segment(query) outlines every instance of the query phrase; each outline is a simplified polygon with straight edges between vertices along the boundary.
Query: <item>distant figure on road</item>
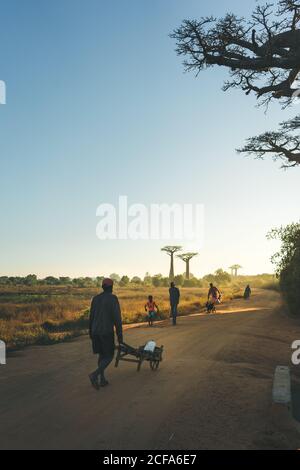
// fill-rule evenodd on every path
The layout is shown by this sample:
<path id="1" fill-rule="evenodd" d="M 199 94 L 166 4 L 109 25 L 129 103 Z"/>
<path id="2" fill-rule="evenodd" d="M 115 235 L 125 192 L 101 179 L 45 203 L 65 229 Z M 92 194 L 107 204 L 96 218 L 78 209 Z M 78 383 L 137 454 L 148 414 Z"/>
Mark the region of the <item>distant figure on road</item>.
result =
<path id="1" fill-rule="evenodd" d="M 148 312 L 148 322 L 149 326 L 153 326 L 154 319 L 155 317 L 155 313 L 159 313 L 159 309 L 156 303 L 154 302 L 153 297 L 154 296 L 150 295 L 149 294 L 147 303 L 145 305 L 145 311 Z"/>
<path id="2" fill-rule="evenodd" d="M 121 313 L 118 298 L 112 293 L 113 287 L 113 279 L 105 278 L 102 283 L 103 292 L 92 299 L 90 311 L 89 328 L 89 332 L 92 344 L 94 354 L 99 354 L 98 363 L 98 368 L 92 373 L 89 376 L 92 386 L 98 390 L 99 386 L 103 387 L 109 384 L 105 377 L 104 372 L 113 359 L 115 347 L 114 334 L 114 326 L 115 328 L 119 344 L 123 342 Z"/>
<path id="3" fill-rule="evenodd" d="M 211 283 L 210 282 L 210 287 L 208 292 L 207 303 L 206 305 L 208 314 L 209 313 L 211 313 L 215 311 L 215 305 L 219 303 L 220 303 L 221 295 L 221 294 L 218 288 Z"/>
<path id="4" fill-rule="evenodd" d="M 250 298 L 251 293 L 251 289 L 249 284 L 248 284 L 245 289 L 244 294 L 244 299 L 246 300 Z"/>
<path id="5" fill-rule="evenodd" d="M 171 315 L 173 323 L 173 325 L 176 325 L 177 313 L 177 308 L 179 303 L 180 297 L 180 292 L 178 288 L 176 287 L 174 282 L 171 282 L 169 290 L 169 294 L 171 311 Z"/>

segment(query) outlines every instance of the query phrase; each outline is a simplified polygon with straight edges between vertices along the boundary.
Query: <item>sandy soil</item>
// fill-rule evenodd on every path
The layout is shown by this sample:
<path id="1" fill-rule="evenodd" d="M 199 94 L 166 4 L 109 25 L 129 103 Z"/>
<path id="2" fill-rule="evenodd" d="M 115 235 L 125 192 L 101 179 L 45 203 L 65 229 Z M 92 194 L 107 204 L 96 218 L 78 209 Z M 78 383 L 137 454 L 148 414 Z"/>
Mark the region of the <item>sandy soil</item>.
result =
<path id="1" fill-rule="evenodd" d="M 121 362 L 117 369 L 111 366 L 107 374 L 111 383 L 107 388 L 96 391 L 88 384 L 87 373 L 94 369 L 95 357 L 91 354 L 90 343 L 86 336 L 67 343 L 44 347 L 33 347 L 9 356 L 6 366 L 0 366 L 0 449 L 7 449 L 200 449 L 294 449 L 300 447 L 300 435 L 293 426 L 282 426 L 272 418 L 271 393 L 274 368 L 279 364 L 291 365 L 291 343 L 300 337 L 300 322 L 289 318 L 282 307 L 279 295 L 270 291 L 256 291 L 251 301 L 235 300 L 229 306 L 220 308 L 216 315 L 196 315 L 179 318 L 177 328 L 165 321 L 150 329 L 145 326 L 127 329 L 124 336 L 127 343 L 137 347 L 151 338 L 165 347 L 164 361 L 158 371 L 152 372 L 146 362 L 138 374 L 134 364 Z M 300 366 L 291 366 L 295 383 L 300 383 Z"/>

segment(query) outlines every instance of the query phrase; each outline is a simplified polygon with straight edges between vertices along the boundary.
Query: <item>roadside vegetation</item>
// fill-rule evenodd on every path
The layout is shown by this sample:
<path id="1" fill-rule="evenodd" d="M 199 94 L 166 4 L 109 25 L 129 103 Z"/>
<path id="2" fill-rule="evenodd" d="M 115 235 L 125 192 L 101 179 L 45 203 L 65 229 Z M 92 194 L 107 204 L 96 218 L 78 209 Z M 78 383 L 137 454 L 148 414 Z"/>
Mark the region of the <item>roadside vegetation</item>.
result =
<path id="1" fill-rule="evenodd" d="M 268 239 L 279 239 L 281 242 L 281 247 L 280 251 L 274 254 L 272 260 L 276 267 L 276 272 L 279 279 L 279 285 L 283 295 L 287 302 L 291 313 L 300 316 L 300 232 L 300 223 L 294 223 L 286 226 L 274 229 L 268 234 Z"/>

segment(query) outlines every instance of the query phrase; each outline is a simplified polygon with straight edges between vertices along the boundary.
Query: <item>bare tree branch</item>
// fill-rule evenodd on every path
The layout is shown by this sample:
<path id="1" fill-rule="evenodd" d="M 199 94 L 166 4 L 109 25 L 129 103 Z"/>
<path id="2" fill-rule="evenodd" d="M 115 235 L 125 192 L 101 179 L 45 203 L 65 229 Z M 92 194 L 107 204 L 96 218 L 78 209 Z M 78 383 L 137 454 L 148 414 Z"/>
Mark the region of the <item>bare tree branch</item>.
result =
<path id="1" fill-rule="evenodd" d="M 186 70 L 198 73 L 204 69 L 218 65 L 228 69 L 231 78 L 223 84 L 223 90 L 227 91 L 232 88 L 242 89 L 248 95 L 253 92 L 258 99 L 260 104 L 268 105 L 272 99 L 280 100 L 286 106 L 290 105 L 292 98 L 300 98 L 300 92 L 297 83 L 300 72 L 300 0 L 279 0 L 277 10 L 274 10 L 274 5 L 270 3 L 256 7 L 248 21 L 233 14 L 228 14 L 223 18 L 206 17 L 199 20 L 184 20 L 179 28 L 175 29 L 171 37 L 176 40 L 178 55 L 185 57 L 183 63 Z M 300 117 L 296 118 L 280 125 L 279 131 L 265 133 L 247 140 L 246 145 L 238 152 L 256 155 L 258 159 L 270 154 L 275 159 L 283 159 L 283 167 L 295 166 L 300 164 L 300 139 L 299 135 Z"/>
<path id="2" fill-rule="evenodd" d="M 295 167 L 300 164 L 300 140 L 297 132 L 300 126 L 300 114 L 293 119 L 289 121 L 281 123 L 279 131 L 275 132 L 267 132 L 258 136 L 249 138 L 246 142 L 246 144 L 243 148 L 236 150 L 240 153 L 249 154 L 253 154 L 258 158 L 262 158 L 267 155 L 271 155 L 275 160 L 279 159 L 283 160 L 282 168 Z"/>
<path id="3" fill-rule="evenodd" d="M 291 98 L 297 89 L 293 87 L 300 69 L 300 30 L 296 28 L 300 15 L 300 1 L 283 0 L 279 2 L 277 11 L 273 12 L 273 4 L 257 6 L 249 22 L 232 14 L 228 14 L 219 20 L 213 17 L 208 17 L 198 20 L 184 20 L 179 28 L 175 29 L 171 37 L 176 39 L 177 46 L 176 50 L 179 55 L 184 57 L 183 63 L 186 70 L 198 73 L 205 68 L 217 65 L 228 68 L 231 76 L 231 81 L 225 83 L 224 90 L 234 87 L 239 87 L 248 94 L 254 91 L 258 98 L 265 97 L 269 100 L 273 98 Z"/>

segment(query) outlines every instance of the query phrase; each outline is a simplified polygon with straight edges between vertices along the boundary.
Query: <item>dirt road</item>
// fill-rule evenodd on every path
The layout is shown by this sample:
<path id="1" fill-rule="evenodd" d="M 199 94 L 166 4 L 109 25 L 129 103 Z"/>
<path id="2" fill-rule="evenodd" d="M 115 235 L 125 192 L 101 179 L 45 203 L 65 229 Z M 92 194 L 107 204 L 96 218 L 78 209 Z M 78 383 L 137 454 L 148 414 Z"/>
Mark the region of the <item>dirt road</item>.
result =
<path id="1" fill-rule="evenodd" d="M 120 363 L 119 368 L 109 367 L 108 376 L 111 383 L 107 388 L 96 391 L 89 384 L 87 374 L 95 367 L 95 358 L 90 351 L 90 342 L 86 336 L 68 343 L 44 347 L 35 347 L 10 355 L 6 366 L 0 366 L 0 448 L 51 449 L 246 449 L 269 448 L 300 448 L 300 436 L 293 427 L 283 429 L 272 421 L 271 404 L 272 377 L 276 364 L 290 364 L 292 340 L 300 339 L 300 323 L 286 316 L 281 308 L 279 295 L 270 291 L 256 291 L 251 301 L 236 300 L 226 307 L 219 308 L 218 315 L 181 317 L 176 328 L 167 322 L 158 324 L 150 330 L 146 326 L 128 329 L 124 336 L 127 343 L 138 346 L 150 338 L 165 346 L 164 360 L 158 371 L 152 372 L 146 362 L 138 374 L 134 364 Z M 293 368 L 294 379 L 299 378 L 299 366 Z"/>

